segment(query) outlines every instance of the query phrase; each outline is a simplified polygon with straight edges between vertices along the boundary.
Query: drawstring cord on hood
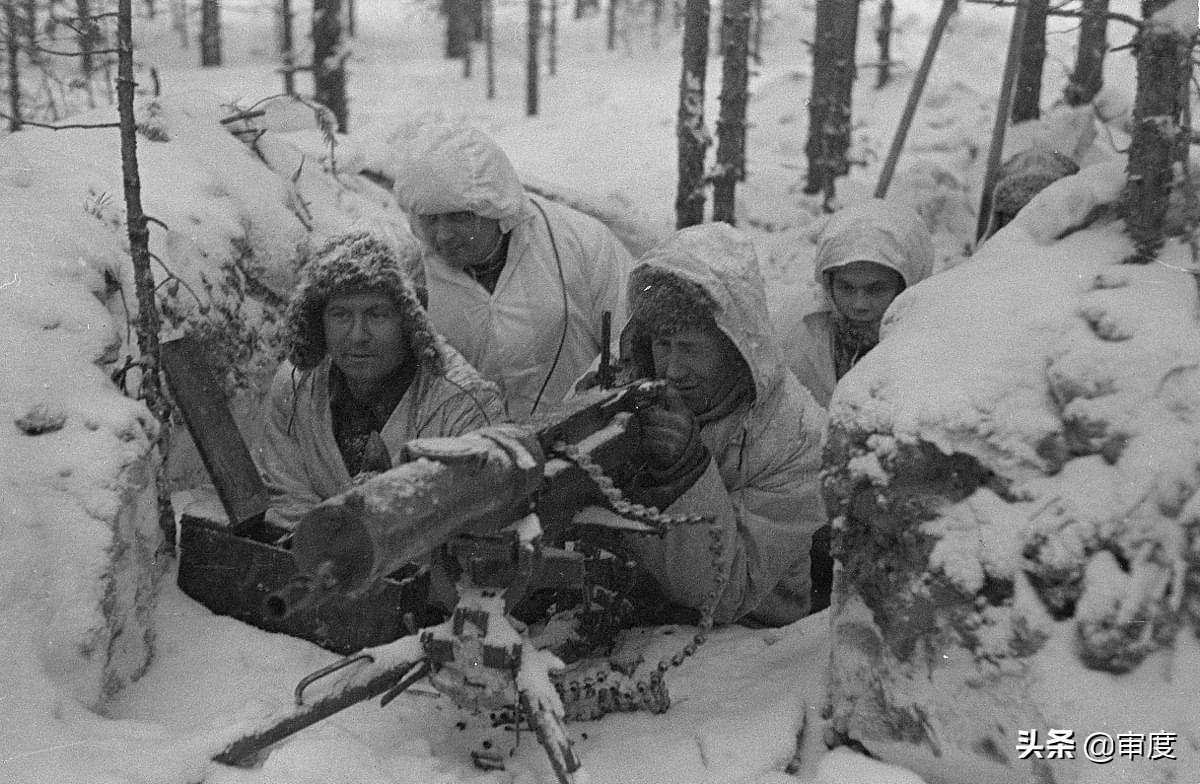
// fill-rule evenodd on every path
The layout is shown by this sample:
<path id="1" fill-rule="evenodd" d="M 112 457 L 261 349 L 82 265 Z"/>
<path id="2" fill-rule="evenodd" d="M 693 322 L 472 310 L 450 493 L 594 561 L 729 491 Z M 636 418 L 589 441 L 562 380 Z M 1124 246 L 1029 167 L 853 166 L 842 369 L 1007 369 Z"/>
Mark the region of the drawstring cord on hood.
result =
<path id="1" fill-rule="evenodd" d="M 545 211 L 537 201 L 530 199 L 530 203 L 534 205 L 541 214 L 546 226 L 557 266 L 563 305 L 563 324 L 559 342 L 554 359 L 531 408 L 529 416 L 534 414 L 553 375 L 559 362 L 566 340 L 569 322 L 569 303 L 564 273 L 560 255 L 550 222 Z"/>

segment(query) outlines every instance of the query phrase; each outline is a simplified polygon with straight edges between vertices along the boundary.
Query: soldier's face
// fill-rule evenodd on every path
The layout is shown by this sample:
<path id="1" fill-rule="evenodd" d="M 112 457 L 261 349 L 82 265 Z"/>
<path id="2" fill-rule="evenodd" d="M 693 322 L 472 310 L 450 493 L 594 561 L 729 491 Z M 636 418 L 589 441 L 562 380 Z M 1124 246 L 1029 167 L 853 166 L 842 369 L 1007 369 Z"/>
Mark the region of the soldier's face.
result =
<path id="1" fill-rule="evenodd" d="M 709 410 L 727 394 L 735 379 L 735 374 L 741 372 L 745 366 L 735 346 L 728 337 L 713 324 L 686 328 L 667 334 L 660 334 L 651 339 L 655 377 L 669 381 L 679 392 L 685 403 L 696 415 Z"/>
<path id="2" fill-rule="evenodd" d="M 850 321 L 863 324 L 880 322 L 887 308 L 902 288 L 902 279 L 896 271 L 877 263 L 868 261 L 856 261 L 834 269 L 830 274 L 830 289 L 833 302 L 840 314 Z"/>
<path id="3" fill-rule="evenodd" d="M 417 216 L 416 223 L 417 234 L 450 266 L 460 270 L 483 263 L 499 245 L 501 233 L 498 221 L 463 211 Z"/>
<path id="4" fill-rule="evenodd" d="M 322 314 L 326 344 L 331 360 L 352 382 L 367 386 L 377 383 L 396 371 L 408 357 L 408 343 L 400 310 L 390 296 L 375 292 L 350 292 L 331 296 Z"/>

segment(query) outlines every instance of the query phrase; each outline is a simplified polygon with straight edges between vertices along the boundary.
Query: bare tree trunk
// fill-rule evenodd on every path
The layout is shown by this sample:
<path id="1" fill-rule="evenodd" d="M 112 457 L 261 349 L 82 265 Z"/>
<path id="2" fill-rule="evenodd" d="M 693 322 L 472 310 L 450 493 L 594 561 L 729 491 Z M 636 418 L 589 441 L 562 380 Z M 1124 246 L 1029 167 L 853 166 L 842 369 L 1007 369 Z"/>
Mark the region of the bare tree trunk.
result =
<path id="1" fill-rule="evenodd" d="M 15 132 L 22 129 L 20 73 L 19 58 L 21 47 L 19 37 L 19 26 L 17 10 L 13 2 L 4 2 L 5 37 L 8 71 L 9 119 L 9 132 Z"/>
<path id="2" fill-rule="evenodd" d="M 76 0 L 76 13 L 78 24 L 76 39 L 78 50 L 80 54 L 80 71 L 88 99 L 89 108 L 95 108 L 95 102 L 92 87 L 92 80 L 94 69 L 94 52 L 99 33 L 99 28 L 91 14 L 90 0 Z"/>
<path id="3" fill-rule="evenodd" d="M 607 11 L 607 27 L 606 48 L 610 51 L 615 50 L 616 34 L 616 25 L 617 7 L 619 0 L 609 0 Z"/>
<path id="4" fill-rule="evenodd" d="M 751 56 L 756 64 L 761 64 L 761 54 L 762 34 L 764 23 L 763 19 L 764 5 L 763 0 L 754 0 L 754 19 L 751 48 Z"/>
<path id="5" fill-rule="evenodd" d="M 1136 251 L 1127 261 L 1145 263 L 1153 260 L 1164 241 L 1164 221 L 1171 191 L 1181 164 L 1186 158 L 1191 132 L 1185 124 L 1185 109 L 1191 72 L 1191 40 L 1196 27 L 1197 8 L 1194 0 L 1142 0 L 1144 22 L 1135 39 L 1137 58 L 1137 87 L 1133 114 L 1134 129 L 1129 151 L 1123 209 L 1127 232 L 1135 243 Z M 1177 23 L 1189 16 L 1191 25 L 1183 26 Z"/>
<path id="6" fill-rule="evenodd" d="M 527 37 L 526 108 L 526 116 L 534 116 L 538 114 L 539 50 L 541 18 L 541 11 L 540 0 L 527 0 L 528 6 Z"/>
<path id="7" fill-rule="evenodd" d="M 133 105 L 135 85 L 133 74 L 132 17 L 131 0 L 118 0 L 117 39 L 118 61 L 117 93 L 126 220 L 138 307 L 137 338 L 142 372 L 139 396 L 164 427 L 170 418 L 170 405 L 163 391 L 159 369 L 160 360 L 159 341 L 160 319 L 155 297 L 155 284 L 151 267 L 148 222 L 141 202 L 137 150 L 136 124 Z"/>
<path id="8" fill-rule="evenodd" d="M 852 89 L 855 76 L 855 57 L 859 4 L 858 0 L 818 0 L 813 51 L 813 76 L 809 109 L 809 134 L 806 150 L 808 161 L 808 174 L 804 192 L 808 194 L 824 193 L 827 206 L 835 196 L 835 178 L 849 173 L 847 153 L 849 148 Z"/>
<path id="9" fill-rule="evenodd" d="M 201 15 L 200 44 L 201 66 L 206 67 L 221 66 L 221 36 L 219 0 L 201 0 Z"/>
<path id="10" fill-rule="evenodd" d="M 314 100 L 331 110 L 337 122 L 337 130 L 345 134 L 348 124 L 348 105 L 346 91 L 345 53 L 342 42 L 341 5 L 342 0 L 314 0 L 312 23 Z"/>
<path id="11" fill-rule="evenodd" d="M 151 21 L 155 19 L 157 9 L 155 0 L 146 0 L 145 5 L 147 17 Z"/>
<path id="12" fill-rule="evenodd" d="M 1103 65 L 1108 46 L 1106 35 L 1109 0 L 1083 0 L 1083 19 L 1080 26 L 1074 69 L 1064 92 L 1064 101 L 1070 106 L 1078 106 L 1091 102 L 1103 85 Z"/>
<path id="13" fill-rule="evenodd" d="M 283 85 L 285 94 L 291 96 L 295 95 L 295 64 L 293 23 L 294 17 L 290 0 L 280 0 L 279 12 L 280 16 L 280 49 L 283 68 Z"/>
<path id="14" fill-rule="evenodd" d="M 470 47 L 470 40 L 472 36 L 471 28 L 473 24 L 471 20 L 469 0 L 444 0 L 443 5 L 446 15 L 445 59 L 452 59 L 464 58 L 468 55 Z"/>
<path id="15" fill-rule="evenodd" d="M 24 0 L 23 7 L 23 30 L 26 40 L 28 51 L 32 57 L 38 45 L 38 39 L 37 4 L 36 0 Z M 12 3 L 15 0 L 7 0 Z"/>
<path id="16" fill-rule="evenodd" d="M 710 141 L 704 122 L 704 103 L 709 31 L 709 0 L 687 0 L 684 12 L 684 29 L 682 47 L 682 67 L 677 127 L 679 176 L 675 206 L 676 210 L 676 228 L 683 228 L 702 223 L 704 219 L 705 189 L 705 157 Z"/>
<path id="17" fill-rule="evenodd" d="M 1021 48 L 1021 55 L 1012 108 L 1011 119 L 1013 123 L 1036 119 L 1040 116 L 1040 98 L 1043 69 L 1046 52 L 1046 20 L 1049 7 L 1049 0 L 1030 0 Z"/>
<path id="18" fill-rule="evenodd" d="M 890 41 L 892 30 L 894 10 L 893 0 L 882 0 L 879 10 L 879 21 L 876 30 L 876 41 L 878 45 L 879 62 L 876 85 L 876 89 L 884 88 L 890 79 Z"/>
<path id="19" fill-rule="evenodd" d="M 187 4 L 188 0 L 171 0 L 170 7 L 172 18 L 171 28 L 180 36 L 180 48 L 187 49 L 190 44 L 187 21 L 188 9 Z"/>
<path id="20" fill-rule="evenodd" d="M 482 0 L 485 5 L 485 20 L 484 39 L 486 78 L 487 99 L 494 99 L 496 95 L 496 90 L 494 40 L 494 21 L 495 17 L 494 0 Z"/>
<path id="21" fill-rule="evenodd" d="M 557 4 L 558 0 L 548 0 L 549 4 L 549 18 L 547 47 L 548 69 L 550 76 L 556 76 L 557 72 Z"/>
<path id="22" fill-rule="evenodd" d="M 345 21 L 345 28 L 347 36 L 352 38 L 356 36 L 356 0 L 346 0 L 346 5 L 345 12 L 346 16 Z"/>
<path id="23" fill-rule="evenodd" d="M 484 30 L 485 22 L 484 17 L 486 0 L 471 0 L 471 15 L 473 40 L 481 43 L 484 39 Z"/>
<path id="24" fill-rule="evenodd" d="M 713 220 L 735 225 L 735 193 L 736 183 L 744 180 L 748 75 L 748 49 L 752 0 L 725 0 L 723 26 L 726 42 L 723 54 L 722 86 L 717 127 L 718 144 L 716 153 L 717 173 L 713 181 Z"/>

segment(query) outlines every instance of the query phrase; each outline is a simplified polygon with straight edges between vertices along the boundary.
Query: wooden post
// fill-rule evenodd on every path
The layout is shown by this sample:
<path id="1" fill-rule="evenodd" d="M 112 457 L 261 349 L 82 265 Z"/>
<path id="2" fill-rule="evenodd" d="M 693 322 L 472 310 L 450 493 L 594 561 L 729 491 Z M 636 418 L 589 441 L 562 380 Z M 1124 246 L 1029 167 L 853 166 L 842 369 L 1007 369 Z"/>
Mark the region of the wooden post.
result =
<path id="1" fill-rule="evenodd" d="M 899 156 L 902 150 L 940 43 L 951 16 L 956 9 L 958 0 L 943 0 L 943 4 L 930 35 L 924 54 L 904 108 L 900 122 L 890 148 L 874 192 L 876 198 L 884 198 L 895 170 Z"/>
<path id="2" fill-rule="evenodd" d="M 1014 15 L 1001 87 L 983 183 L 977 222 L 976 243 L 981 242 L 985 236 L 989 222 L 996 176 L 1002 158 L 1005 134 L 1020 57 L 1026 17 L 1030 0 L 1017 0 Z"/>

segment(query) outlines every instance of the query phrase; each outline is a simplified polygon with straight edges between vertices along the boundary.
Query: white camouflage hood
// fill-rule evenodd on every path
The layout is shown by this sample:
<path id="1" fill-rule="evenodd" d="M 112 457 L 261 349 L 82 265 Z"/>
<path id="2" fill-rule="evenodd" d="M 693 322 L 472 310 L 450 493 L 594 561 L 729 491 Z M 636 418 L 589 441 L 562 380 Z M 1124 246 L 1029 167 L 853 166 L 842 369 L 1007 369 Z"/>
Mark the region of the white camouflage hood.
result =
<path id="1" fill-rule="evenodd" d="M 484 133 L 474 128 L 438 125 L 430 125 L 422 128 L 417 135 L 400 146 L 395 170 L 398 174 L 394 183 L 394 191 L 400 205 L 410 216 L 466 211 L 500 222 L 500 230 L 506 234 L 529 216 L 529 202 L 519 178 L 504 152 Z"/>
<path id="2" fill-rule="evenodd" d="M 753 243 L 741 233 L 726 223 L 716 222 L 683 229 L 645 254 L 631 273 L 627 295 L 631 312 L 636 311 L 636 303 L 656 271 L 665 272 L 699 287 L 709 296 L 715 306 L 712 314 L 717 325 L 732 341 L 750 368 L 755 387 L 756 400 L 765 400 L 772 387 L 779 383 L 783 371 L 780 356 L 767 310 L 764 282 Z"/>
<path id="3" fill-rule="evenodd" d="M 814 259 L 814 279 L 825 295 L 825 305 L 831 309 L 827 272 L 855 261 L 871 261 L 894 270 L 901 276 L 907 289 L 931 275 L 934 257 L 932 240 L 922 218 L 910 209 L 879 199 L 872 199 L 843 209 L 834 214 L 825 225 L 819 237 Z"/>

